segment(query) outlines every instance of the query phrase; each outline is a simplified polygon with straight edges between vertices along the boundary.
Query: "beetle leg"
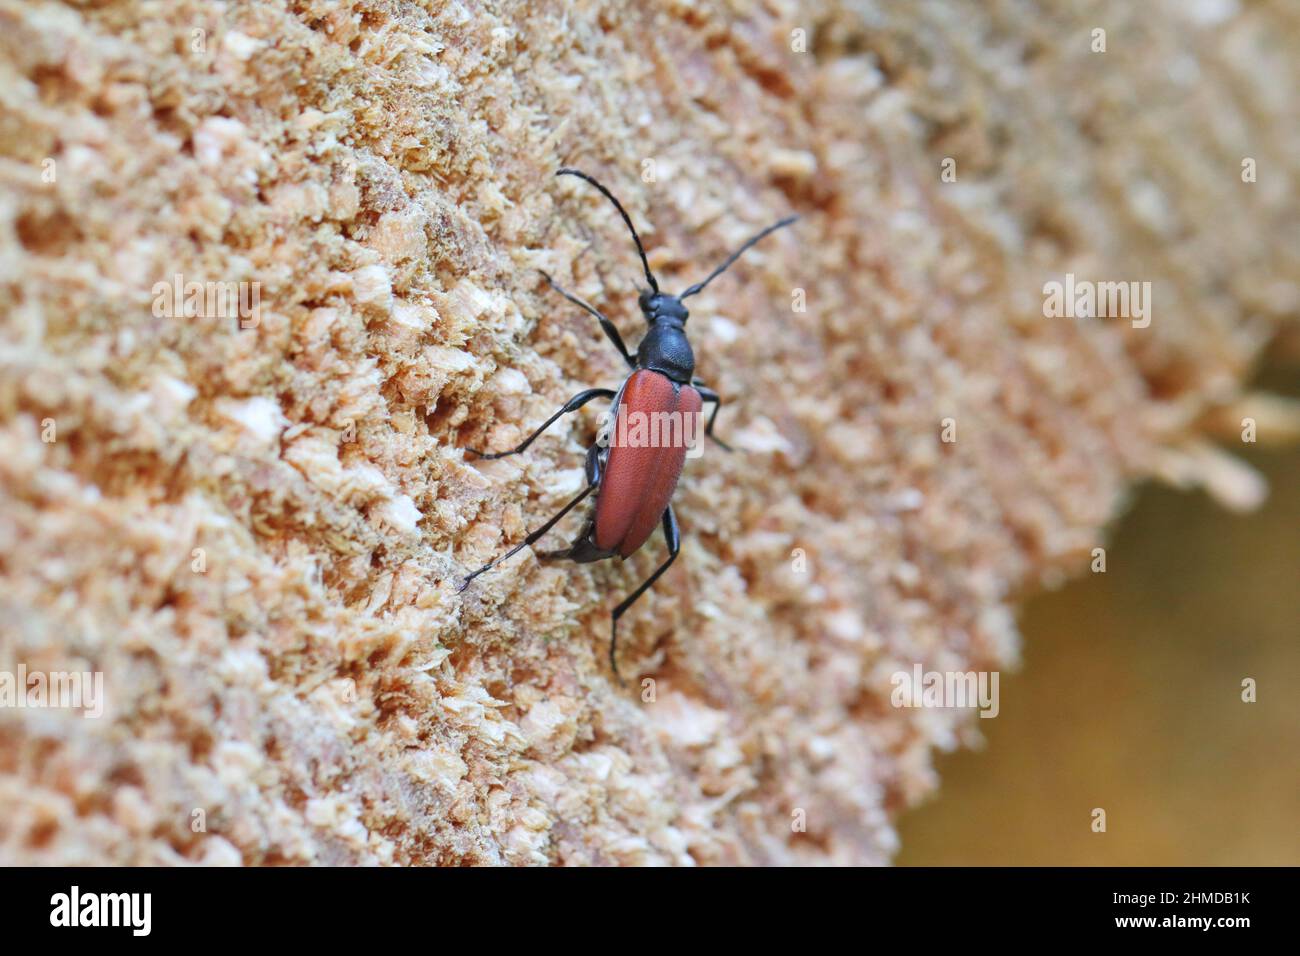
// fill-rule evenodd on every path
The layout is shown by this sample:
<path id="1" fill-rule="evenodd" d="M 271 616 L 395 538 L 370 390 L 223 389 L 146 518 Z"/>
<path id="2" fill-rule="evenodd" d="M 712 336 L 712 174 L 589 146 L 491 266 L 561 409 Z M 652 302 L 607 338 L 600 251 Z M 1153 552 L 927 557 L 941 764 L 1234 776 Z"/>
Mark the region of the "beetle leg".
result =
<path id="1" fill-rule="evenodd" d="M 463 592 L 474 578 L 487 571 L 506 560 L 524 548 L 531 545 L 540 539 L 577 505 L 596 489 L 594 485 L 590 485 L 567 504 L 555 515 L 539 528 L 527 535 L 525 539 L 504 554 L 486 564 L 470 574 L 457 590 Z"/>
<path id="2" fill-rule="evenodd" d="M 591 530 L 589 527 L 570 547 L 554 551 L 541 552 L 536 555 L 539 560 L 570 560 L 576 563 L 589 563 L 607 559 L 614 556 L 617 552 L 598 548 L 591 538 Z"/>
<path id="3" fill-rule="evenodd" d="M 693 380 L 693 385 L 700 394 L 702 401 L 714 403 L 714 407 L 706 426 L 705 435 L 726 451 L 733 452 L 734 448 L 714 435 L 714 427 L 716 419 L 721 407 L 721 399 L 718 393 L 704 385 L 697 380 Z"/>
<path id="4" fill-rule="evenodd" d="M 562 416 L 577 410 L 589 402 L 599 398 L 612 398 L 618 393 L 614 390 L 601 388 L 592 388 L 579 393 L 573 397 L 525 440 L 512 449 L 494 453 L 483 453 L 471 448 L 466 450 L 483 459 L 496 459 L 522 452 L 549 427 Z"/>
<path id="5" fill-rule="evenodd" d="M 588 522 L 582 534 L 567 548 L 536 553 L 537 560 L 572 560 L 578 563 L 586 563 L 605 559 L 612 556 L 615 552 L 602 550 L 596 547 L 592 538 L 594 527 L 594 516 Z M 604 462 L 608 449 L 597 444 L 590 447 L 587 454 L 585 468 L 588 484 L 593 487 L 599 486 L 603 474 Z"/>
<path id="6" fill-rule="evenodd" d="M 620 684 L 624 683 L 618 670 L 616 659 L 617 631 L 619 619 L 637 599 L 643 595 L 673 563 L 680 551 L 680 532 L 674 512 L 671 505 L 664 512 L 662 526 L 669 553 L 667 558 L 648 579 L 641 584 L 634 592 L 614 609 L 612 613 L 611 639 L 609 653 L 610 666 Z"/>
<path id="7" fill-rule="evenodd" d="M 537 553 L 536 556 L 539 561 L 551 561 L 568 559 L 571 555 L 572 547 L 567 548 L 557 549 Z"/>
<path id="8" fill-rule="evenodd" d="M 556 285 L 547 272 L 539 270 L 541 274 L 549 286 L 569 301 L 586 311 L 597 319 L 606 335 L 622 355 L 629 367 L 635 368 L 635 361 L 629 352 L 616 326 L 599 311 L 585 301 Z"/>

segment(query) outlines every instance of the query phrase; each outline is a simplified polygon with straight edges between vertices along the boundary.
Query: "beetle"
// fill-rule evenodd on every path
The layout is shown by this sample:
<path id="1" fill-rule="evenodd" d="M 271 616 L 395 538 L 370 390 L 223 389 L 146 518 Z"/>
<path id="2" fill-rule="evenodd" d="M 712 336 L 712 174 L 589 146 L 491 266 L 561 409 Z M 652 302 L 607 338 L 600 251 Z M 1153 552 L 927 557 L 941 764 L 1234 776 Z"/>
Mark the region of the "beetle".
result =
<path id="1" fill-rule="evenodd" d="M 697 294 L 765 236 L 798 220 L 796 215 L 782 219 L 752 236 L 705 278 L 676 296 L 662 290 L 650 267 L 640 239 L 628 213 L 610 191 L 593 177 L 574 168 L 561 168 L 556 176 L 574 176 L 593 186 L 614 205 L 632 235 L 648 285 L 637 298 L 648 327 L 633 356 L 615 326 L 600 310 L 556 285 L 547 272 L 540 273 L 550 288 L 595 318 L 631 371 L 619 389 L 591 388 L 578 393 L 514 448 L 496 453 L 466 449 L 481 459 L 497 459 L 523 452 L 556 421 L 595 400 L 613 400 L 614 417 L 608 431 L 616 436 L 628 432 L 623 426 L 634 417 L 668 424 L 669 441 L 597 441 L 587 450 L 585 466 L 586 487 L 561 510 L 508 551 L 469 574 L 458 590 L 463 592 L 475 578 L 537 542 L 582 501 L 595 492 L 595 505 L 582 532 L 568 548 L 538 553 L 539 560 L 569 560 L 584 564 L 614 557 L 626 559 L 642 547 L 658 525 L 662 527 L 669 554 L 656 570 L 611 612 L 609 663 L 616 678 L 622 683 L 617 664 L 618 620 L 668 570 L 680 552 L 680 529 L 671 502 L 688 450 L 686 418 L 698 423 L 704 404 L 713 404 L 704 434 L 729 452 L 731 448 L 712 434 L 722 398 L 694 376 L 695 358 L 684 328 L 690 315 L 682 300 Z"/>

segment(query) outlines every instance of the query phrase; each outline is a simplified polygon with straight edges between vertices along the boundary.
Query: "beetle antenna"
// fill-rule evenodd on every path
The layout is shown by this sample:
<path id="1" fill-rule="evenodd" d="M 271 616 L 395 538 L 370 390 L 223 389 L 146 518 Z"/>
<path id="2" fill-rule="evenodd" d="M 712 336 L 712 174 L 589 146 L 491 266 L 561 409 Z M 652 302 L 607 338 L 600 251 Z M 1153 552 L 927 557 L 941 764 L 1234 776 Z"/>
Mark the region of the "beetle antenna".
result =
<path id="1" fill-rule="evenodd" d="M 641 260 L 647 280 L 653 292 L 658 293 L 660 288 L 650 269 L 644 249 L 630 217 L 621 204 L 606 187 L 592 177 L 578 170 L 566 167 L 559 170 L 556 176 L 570 175 L 581 179 L 592 185 L 613 203 L 630 231 Z"/>
<path id="2" fill-rule="evenodd" d="M 800 217 L 796 215 L 785 218 L 766 228 L 751 238 L 732 254 L 704 280 L 692 286 L 678 296 L 680 300 L 700 292 L 715 278 L 724 272 L 742 255 L 749 249 L 769 234 L 796 221 Z"/>

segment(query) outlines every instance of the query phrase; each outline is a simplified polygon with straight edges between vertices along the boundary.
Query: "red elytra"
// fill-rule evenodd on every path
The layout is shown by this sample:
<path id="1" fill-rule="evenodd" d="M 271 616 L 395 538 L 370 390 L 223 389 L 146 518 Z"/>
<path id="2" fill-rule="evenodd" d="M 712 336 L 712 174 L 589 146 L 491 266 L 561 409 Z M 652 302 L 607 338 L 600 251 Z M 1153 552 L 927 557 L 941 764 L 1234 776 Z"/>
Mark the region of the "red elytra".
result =
<path id="1" fill-rule="evenodd" d="M 678 384 L 659 372 L 639 369 L 630 376 L 624 387 L 611 434 L 613 438 L 596 503 L 594 541 L 600 550 L 615 552 L 625 559 L 637 551 L 659 525 L 671 501 L 686 458 L 688 434 L 696 433 L 685 421 L 699 415 L 704 405 L 700 393 L 694 386 Z M 619 443 L 620 434 L 629 434 L 629 417 L 640 416 L 653 440 Z M 667 428 L 657 428 L 655 423 L 667 423 Z"/>
<path id="2" fill-rule="evenodd" d="M 680 551 L 680 533 L 671 501 L 688 452 L 687 438 L 699 434 L 693 427 L 706 402 L 715 405 L 703 434 L 725 449 L 731 450 L 712 433 L 722 399 L 694 376 L 694 356 L 684 330 L 689 314 L 681 301 L 701 291 L 760 239 L 797 219 L 789 216 L 754 235 L 705 278 L 676 296 L 660 291 L 630 217 L 615 197 L 595 179 L 574 169 L 561 169 L 557 175 L 575 176 L 594 186 L 616 207 L 634 240 L 649 287 L 638 296 L 638 304 L 650 327 L 632 356 L 615 325 L 596 308 L 557 286 L 544 271 L 542 275 L 553 290 L 594 317 L 632 371 L 620 389 L 591 388 L 577 394 L 515 448 L 489 454 L 467 449 L 482 458 L 498 458 L 522 452 L 559 418 L 597 399 L 618 400 L 610 447 L 597 443 L 588 448 L 586 464 L 587 487 L 554 516 L 525 537 L 523 541 L 470 574 L 459 588 L 463 592 L 473 579 L 537 541 L 590 494 L 597 492 L 596 509 L 570 547 L 536 555 L 541 560 L 566 559 L 581 563 L 632 556 L 649 538 L 657 524 L 662 526 L 668 549 L 667 559 L 611 612 L 610 666 L 620 680 L 616 659 L 618 619 L 670 566 Z M 625 433 L 620 426 L 635 416 L 645 416 L 646 439 L 620 440 L 636 434 L 634 422 Z M 667 441 L 661 427 L 664 417 L 669 416 Z"/>

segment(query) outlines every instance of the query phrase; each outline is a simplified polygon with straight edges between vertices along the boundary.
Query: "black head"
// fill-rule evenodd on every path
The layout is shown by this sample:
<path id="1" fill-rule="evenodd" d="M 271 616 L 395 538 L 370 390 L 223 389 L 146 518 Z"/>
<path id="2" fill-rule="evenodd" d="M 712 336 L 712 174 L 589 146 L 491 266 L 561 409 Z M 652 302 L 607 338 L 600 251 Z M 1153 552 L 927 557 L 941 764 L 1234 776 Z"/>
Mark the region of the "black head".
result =
<path id="1" fill-rule="evenodd" d="M 656 291 L 645 290 L 639 295 L 638 303 L 647 321 L 652 324 L 661 321 L 666 321 L 676 325 L 684 325 L 689 317 L 689 313 L 678 296 Z"/>

